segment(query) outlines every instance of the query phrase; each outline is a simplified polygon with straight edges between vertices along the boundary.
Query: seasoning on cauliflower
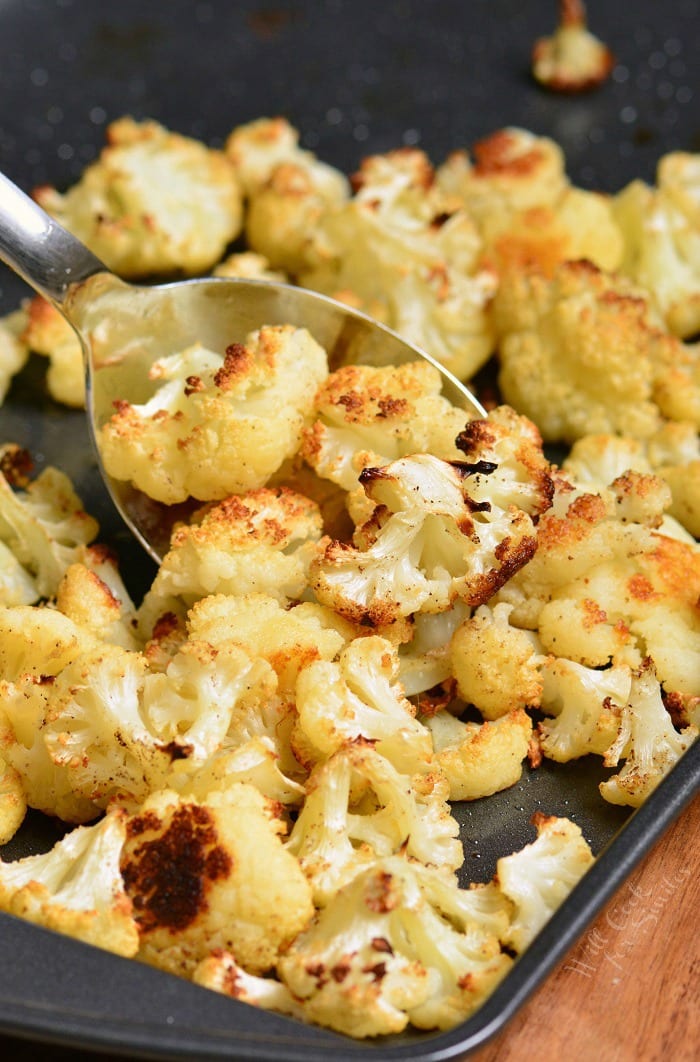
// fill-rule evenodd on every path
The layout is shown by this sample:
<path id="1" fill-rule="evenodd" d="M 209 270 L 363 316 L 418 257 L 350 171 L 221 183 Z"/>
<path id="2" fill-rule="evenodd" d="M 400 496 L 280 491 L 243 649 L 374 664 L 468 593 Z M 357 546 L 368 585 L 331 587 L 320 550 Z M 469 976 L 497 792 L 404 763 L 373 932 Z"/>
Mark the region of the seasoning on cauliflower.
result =
<path id="1" fill-rule="evenodd" d="M 88 628 L 80 625 L 54 608 L 18 605 L 11 607 L 0 607 L 0 679 L 15 683 L 22 675 L 29 675 L 36 679 L 55 676 L 80 655 L 97 647 L 100 640 Z"/>
<path id="2" fill-rule="evenodd" d="M 534 78 L 552 91 L 562 93 L 579 93 L 595 88 L 607 79 L 615 63 L 615 59 L 610 49 L 587 29 L 586 11 L 583 0 L 559 0 L 559 24 L 552 36 L 538 39 L 533 46 L 532 57 L 532 70 Z"/>
<path id="3" fill-rule="evenodd" d="M 604 798 L 614 804 L 639 806 L 658 784 L 698 735 L 698 727 L 691 726 L 678 733 L 663 702 L 660 687 L 651 662 L 648 658 L 639 670 L 632 674 L 628 701 L 622 708 L 617 736 L 605 753 L 605 766 L 618 766 L 620 758 L 625 758 L 625 763 L 619 772 L 600 784 L 600 791 Z"/>
<path id="4" fill-rule="evenodd" d="M 346 743 L 360 738 L 373 742 L 376 750 L 403 774 L 427 773 L 431 767 L 432 743 L 429 731 L 415 717 L 415 708 L 406 698 L 397 679 L 399 667 L 397 650 L 385 638 L 369 636 L 351 641 L 341 653 L 338 662 L 317 661 L 302 670 L 297 678 L 296 699 L 300 730 L 306 738 L 306 753 L 311 752 L 311 763 L 330 756 Z M 302 746 L 294 745 L 297 755 L 303 756 Z"/>
<path id="5" fill-rule="evenodd" d="M 107 144 L 97 161 L 88 166 L 79 182 L 63 194 L 47 186 L 34 192 L 39 204 L 89 247 L 110 269 L 127 278 L 180 272 L 193 275 L 210 269 L 222 256 L 227 245 L 239 234 L 242 218 L 241 191 L 231 163 L 222 152 L 211 150 L 197 141 L 169 131 L 154 121 L 137 122 L 127 116 L 107 126 Z"/>
<path id="6" fill-rule="evenodd" d="M 522 708 L 517 708 L 494 720 L 482 723 L 464 722 L 446 710 L 436 712 L 424 720 L 433 737 L 435 766 L 446 774 L 449 784 L 450 800 L 473 800 L 491 795 L 513 785 L 520 780 L 524 761 L 530 748 L 533 732 L 531 719 Z"/>
<path id="7" fill-rule="evenodd" d="M 4 400 L 9 389 L 13 377 L 23 368 L 28 356 L 28 347 L 22 335 L 22 329 L 24 322 L 24 311 L 20 310 L 0 319 L 0 406 Z"/>
<path id="8" fill-rule="evenodd" d="M 354 546 L 322 538 L 310 570 L 310 582 L 318 598 L 350 619 L 377 627 L 414 612 L 445 612 L 458 597 L 474 607 L 486 600 L 533 554 L 536 542 L 532 520 L 518 505 L 518 490 L 513 488 L 511 504 L 507 485 L 497 482 L 493 497 L 488 485 L 489 474 L 495 470 L 494 462 L 447 462 L 422 453 L 401 459 L 383 467 L 364 469 L 359 479 L 376 507 L 373 516 L 354 533 Z"/>
<path id="9" fill-rule="evenodd" d="M 6 762 L 0 754 L 0 845 L 6 845 L 18 831 L 24 820 L 27 808 L 27 804 L 20 776 L 18 772 Z"/>
<path id="10" fill-rule="evenodd" d="M 7 605 L 33 603 L 39 599 L 53 597 L 68 566 L 79 557 L 80 548 L 90 542 L 97 533 L 98 525 L 85 511 L 68 478 L 63 472 L 48 466 L 31 483 L 26 474 L 31 465 L 29 455 L 14 443 L 0 447 L 0 541 L 13 556 L 24 573 L 24 578 L 8 563 L 8 577 L 0 582 L 4 595 L 0 603 Z M 26 489 L 13 489 L 13 485 L 21 486 Z"/>
<path id="11" fill-rule="evenodd" d="M 444 777 L 436 773 L 412 780 L 407 775 L 399 773 L 386 758 L 374 749 L 371 742 L 359 738 L 347 744 L 313 770 L 307 782 L 304 803 L 285 846 L 298 860 L 312 887 L 315 905 L 324 907 L 339 890 L 360 872 L 382 857 L 400 853 L 423 864 L 455 871 L 464 860 L 458 824 L 451 814 L 447 800 L 449 789 Z"/>
<path id="12" fill-rule="evenodd" d="M 131 901 L 126 894 L 120 871 L 120 856 L 127 832 L 126 813 L 114 807 L 97 825 L 73 829 L 47 853 L 28 857 L 12 862 L 0 862 L 0 908 L 27 920 L 129 958 L 137 953 L 139 941 L 138 932 Z"/>
<path id="13" fill-rule="evenodd" d="M 700 187 L 700 155 L 677 151 L 661 157 L 657 169 L 657 185 L 651 188 L 641 180 L 634 180 L 613 198 L 614 216 L 624 236 L 624 256 L 620 269 L 649 292 L 671 332 L 684 338 L 696 335 L 700 330 L 700 209 L 698 195 Z"/>
<path id="14" fill-rule="evenodd" d="M 562 657 L 548 657 L 541 667 L 542 689 L 540 708 L 548 716 L 554 716 L 538 724 L 538 732 L 540 747 L 545 756 L 558 762 L 565 762 L 592 753 L 605 755 L 617 736 L 620 712 L 629 698 L 632 676 L 630 668 L 623 664 L 596 670 Z"/>
<path id="15" fill-rule="evenodd" d="M 570 820 L 536 813 L 532 818 L 537 831 L 537 839 L 516 853 L 498 860 L 496 876 L 501 892 L 516 906 L 507 937 L 507 943 L 519 954 L 523 952 L 565 899 L 593 862 L 593 855 L 578 826 Z"/>
<path id="16" fill-rule="evenodd" d="M 457 200 L 445 194 L 435 182 L 435 174 L 424 152 L 406 148 L 363 159 L 359 173 L 353 178 L 354 196 L 347 202 L 328 209 L 320 219 L 313 237 L 313 265 L 300 274 L 299 283 L 343 300 L 377 318 L 435 358 L 461 379 L 467 379 L 484 363 L 493 350 L 493 337 L 486 309 L 497 282 L 492 270 L 478 267 L 480 240 L 473 222 Z"/>
<path id="17" fill-rule="evenodd" d="M 409 1024 L 425 1029 L 448 1028 L 467 1018 L 501 980 L 512 963 L 501 950 L 498 935 L 506 929 L 509 913 L 508 903 L 489 888 L 462 890 L 440 872 L 392 855 L 377 862 L 347 884 L 296 939 L 278 961 L 278 975 L 302 1005 L 306 1019 L 358 1038 L 401 1032 Z"/>
<path id="18" fill-rule="evenodd" d="M 257 975 L 271 969 L 281 951 L 308 925 L 313 913 L 309 886 L 294 857 L 285 850 L 280 835 L 284 828 L 272 804 L 250 785 L 236 783 L 200 802 L 166 790 L 153 793 L 128 820 L 126 842 L 122 851 L 121 872 L 140 931 L 140 959 L 173 973 L 191 975 L 197 965 L 216 949 L 230 950 L 245 969 Z"/>
<path id="19" fill-rule="evenodd" d="M 308 567 L 322 529 L 320 512 L 312 501 L 286 488 L 262 488 L 242 496 L 234 495 L 206 509 L 198 522 L 178 527 L 173 534 L 170 547 L 138 611 L 139 627 L 147 638 L 163 613 L 178 613 L 200 599 L 213 594 L 245 595 L 251 593 L 263 593 L 283 603 L 299 598 L 305 589 Z"/>
<path id="20" fill-rule="evenodd" d="M 145 403 L 136 406 L 123 401 L 99 432 L 99 447 L 108 474 L 119 480 L 128 480 L 151 497 L 171 505 L 191 497 L 207 501 L 258 488 L 299 448 L 303 426 L 312 408 L 314 393 L 327 374 L 326 354 L 306 330 L 287 326 L 264 327 L 248 336 L 245 344 L 231 343 L 223 357 L 198 345 L 156 362 L 150 372 L 151 380 L 163 381 Z"/>

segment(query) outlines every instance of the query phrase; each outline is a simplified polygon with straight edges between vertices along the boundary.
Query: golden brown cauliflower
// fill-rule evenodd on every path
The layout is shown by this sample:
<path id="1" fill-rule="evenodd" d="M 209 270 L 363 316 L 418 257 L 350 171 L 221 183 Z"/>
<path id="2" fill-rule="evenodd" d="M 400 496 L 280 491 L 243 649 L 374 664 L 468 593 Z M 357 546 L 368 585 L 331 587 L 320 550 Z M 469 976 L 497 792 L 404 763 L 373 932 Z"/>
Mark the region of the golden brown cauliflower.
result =
<path id="1" fill-rule="evenodd" d="M 28 352 L 28 347 L 22 336 L 22 332 L 25 318 L 22 310 L 18 310 L 4 318 L 0 319 L 0 406 L 4 400 L 14 375 L 21 370 L 27 360 Z"/>
<path id="2" fill-rule="evenodd" d="M 37 189 L 36 198 L 42 207 L 82 241 L 115 272 L 129 278 L 177 272 L 194 274 L 208 270 L 220 259 L 227 245 L 239 234 L 242 217 L 241 191 L 232 165 L 222 152 L 211 150 L 199 142 L 169 131 L 154 121 L 138 122 L 126 116 L 108 126 L 106 146 L 97 161 L 87 167 L 80 181 L 63 195 L 51 187 Z"/>
<path id="3" fill-rule="evenodd" d="M 559 24 L 552 36 L 538 39 L 533 47 L 532 58 L 532 71 L 536 80 L 554 92 L 569 93 L 583 92 L 596 87 L 606 80 L 614 65 L 615 59 L 609 48 L 588 31 L 584 0 L 559 0 Z"/>

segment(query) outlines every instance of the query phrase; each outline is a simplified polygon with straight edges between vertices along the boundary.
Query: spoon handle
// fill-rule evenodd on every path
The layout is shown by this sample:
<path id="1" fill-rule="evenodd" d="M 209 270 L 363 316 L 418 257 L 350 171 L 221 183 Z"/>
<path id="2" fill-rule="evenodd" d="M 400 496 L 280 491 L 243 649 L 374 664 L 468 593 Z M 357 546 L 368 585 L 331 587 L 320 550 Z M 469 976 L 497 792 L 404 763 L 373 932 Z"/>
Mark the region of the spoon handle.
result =
<path id="1" fill-rule="evenodd" d="M 83 244 L 55 221 L 0 171 L 0 259 L 24 279 L 37 292 L 60 309 L 63 305 L 69 289 L 74 285 L 97 273 L 107 272 L 105 265 Z"/>

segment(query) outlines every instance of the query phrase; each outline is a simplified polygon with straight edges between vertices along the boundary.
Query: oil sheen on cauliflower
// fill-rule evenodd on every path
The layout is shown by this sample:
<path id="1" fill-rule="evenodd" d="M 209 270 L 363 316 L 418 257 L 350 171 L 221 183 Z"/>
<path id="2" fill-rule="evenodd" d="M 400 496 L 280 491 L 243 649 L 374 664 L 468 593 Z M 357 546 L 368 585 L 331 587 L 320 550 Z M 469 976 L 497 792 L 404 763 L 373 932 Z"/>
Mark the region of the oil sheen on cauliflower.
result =
<path id="1" fill-rule="evenodd" d="M 305 330 L 286 326 L 264 327 L 248 336 L 245 344 L 233 343 L 223 357 L 198 345 L 157 362 L 150 373 L 157 386 L 153 396 L 140 406 L 122 402 L 100 431 L 100 450 L 108 473 L 117 479 L 129 481 L 152 498 L 172 505 L 191 497 L 206 501 L 261 487 L 298 448 L 305 420 L 311 411 L 315 391 L 328 373 L 325 353 Z"/>

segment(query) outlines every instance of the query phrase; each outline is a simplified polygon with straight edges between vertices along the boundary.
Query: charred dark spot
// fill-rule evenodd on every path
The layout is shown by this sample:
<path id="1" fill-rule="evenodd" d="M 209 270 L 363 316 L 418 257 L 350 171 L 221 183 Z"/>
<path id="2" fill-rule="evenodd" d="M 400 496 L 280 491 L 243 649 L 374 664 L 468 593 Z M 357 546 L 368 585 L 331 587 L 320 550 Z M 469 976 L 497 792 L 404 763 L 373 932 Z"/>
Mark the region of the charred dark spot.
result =
<path id="1" fill-rule="evenodd" d="M 381 981 L 386 975 L 386 963 L 383 962 L 363 967 L 363 973 L 369 974 L 375 982 Z"/>
<path id="2" fill-rule="evenodd" d="M 170 757 L 171 761 L 185 759 L 192 755 L 194 749 L 192 745 L 183 745 L 173 740 L 166 744 L 162 744 L 158 746 L 161 751 Z"/>
<path id="3" fill-rule="evenodd" d="M 394 951 L 390 943 L 383 937 L 376 937 L 372 939 L 371 944 L 372 948 L 376 951 L 393 955 Z"/>
<path id="4" fill-rule="evenodd" d="M 15 445 L 7 446 L 0 456 L 0 470 L 9 484 L 18 487 L 25 487 L 33 470 L 33 462 L 29 451 Z"/>
<path id="5" fill-rule="evenodd" d="M 480 460 L 475 462 L 470 462 L 454 461 L 450 462 L 459 474 L 464 478 L 471 475 L 480 474 L 488 475 L 494 472 L 498 467 L 498 463 L 492 461 Z"/>
<path id="6" fill-rule="evenodd" d="M 351 966 L 349 960 L 343 960 L 332 967 L 330 971 L 331 977 L 338 983 L 342 983 L 351 971 Z"/>
<path id="7" fill-rule="evenodd" d="M 388 479 L 392 478 L 391 474 L 387 472 L 385 468 L 379 467 L 366 467 L 361 472 L 359 476 L 359 481 L 363 486 L 377 480 Z"/>

